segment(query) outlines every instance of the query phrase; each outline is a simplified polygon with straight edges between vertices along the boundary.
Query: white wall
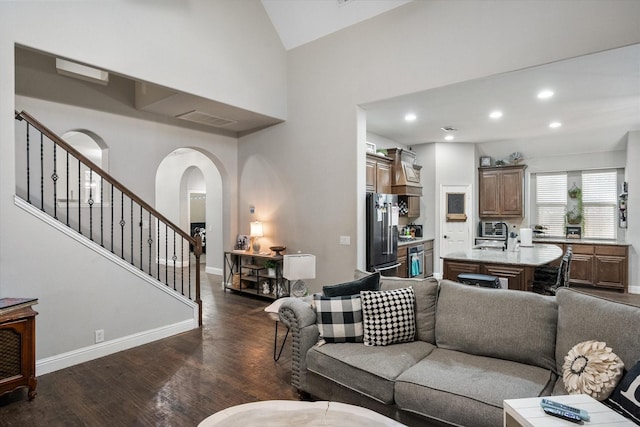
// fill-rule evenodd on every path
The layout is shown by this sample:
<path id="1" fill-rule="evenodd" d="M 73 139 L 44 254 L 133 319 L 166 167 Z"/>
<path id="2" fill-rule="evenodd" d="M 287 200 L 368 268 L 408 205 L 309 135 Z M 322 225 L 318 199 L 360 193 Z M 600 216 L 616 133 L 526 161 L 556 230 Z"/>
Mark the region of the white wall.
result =
<path id="1" fill-rule="evenodd" d="M 345 281 L 351 277 L 364 249 L 362 237 L 357 238 L 358 247 L 339 245 L 339 235 L 364 235 L 364 185 L 365 150 L 357 147 L 359 139 L 357 105 L 382 99 L 638 42 L 640 34 L 637 18 L 640 14 L 640 1 L 558 1 L 550 2 L 528 1 L 507 2 L 501 1 L 419 1 L 404 5 L 384 14 L 290 51 L 288 55 L 288 122 L 259 133 L 242 138 L 239 145 L 240 191 L 240 224 L 249 224 L 248 205 L 255 202 L 274 215 L 269 218 L 275 235 L 292 250 L 302 249 L 317 255 L 317 280 L 309 281 L 311 290 L 319 290 L 323 284 Z M 462 160 L 467 166 L 470 179 L 475 182 L 477 162 Z M 263 176 L 273 177 L 269 184 L 255 183 Z M 434 162 L 437 171 L 443 168 L 437 153 Z M 463 170 L 460 164 L 451 163 L 454 169 L 443 173 Z"/>
<path id="2" fill-rule="evenodd" d="M 640 206 L 640 169 L 638 166 L 640 163 L 640 131 L 635 131 L 628 134 L 627 151 L 627 156 L 626 179 L 629 184 L 628 212 L 628 218 L 627 241 L 635 244 L 629 248 L 630 283 L 629 292 L 640 294 L 640 270 L 639 272 L 640 260 L 639 250 L 640 244 Z"/>
<path id="3" fill-rule="evenodd" d="M 0 204 L 0 295 L 33 296 L 40 298 L 37 334 L 37 359 L 50 358 L 93 344 L 93 329 L 104 328 L 107 341 L 137 334 L 160 325 L 170 325 L 184 318 L 184 313 L 167 307 L 162 297 L 145 294 L 143 303 L 139 302 L 138 282 L 102 258 L 75 247 L 76 243 L 60 239 L 59 232 L 46 227 L 14 205 L 15 182 L 14 163 L 14 109 L 26 108 L 57 133 L 76 128 L 93 129 L 110 145 L 109 171 L 147 201 L 154 203 L 155 171 L 161 160 L 175 148 L 189 146 L 216 153 L 216 164 L 224 182 L 224 239 L 231 240 L 237 229 L 237 140 L 139 120 L 22 98 L 14 103 L 14 46 L 18 44 L 92 65 L 123 75 L 205 97 L 274 117 L 286 118 L 286 52 L 259 1 L 209 0 L 191 0 L 187 2 L 136 2 L 126 1 L 92 2 L 59 1 L 53 2 L 0 2 Z M 121 301 L 121 289 L 126 288 L 133 299 Z"/>

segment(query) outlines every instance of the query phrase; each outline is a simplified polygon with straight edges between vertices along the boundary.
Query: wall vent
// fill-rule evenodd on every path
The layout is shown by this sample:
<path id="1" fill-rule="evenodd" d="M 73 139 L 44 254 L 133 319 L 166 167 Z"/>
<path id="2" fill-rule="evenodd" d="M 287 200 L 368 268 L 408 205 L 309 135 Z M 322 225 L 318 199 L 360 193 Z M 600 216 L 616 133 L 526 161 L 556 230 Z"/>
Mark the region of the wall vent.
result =
<path id="1" fill-rule="evenodd" d="M 214 127 L 222 127 L 237 123 L 237 121 L 227 119 L 209 114 L 201 111 L 194 110 L 189 112 L 176 116 L 176 118 Z"/>

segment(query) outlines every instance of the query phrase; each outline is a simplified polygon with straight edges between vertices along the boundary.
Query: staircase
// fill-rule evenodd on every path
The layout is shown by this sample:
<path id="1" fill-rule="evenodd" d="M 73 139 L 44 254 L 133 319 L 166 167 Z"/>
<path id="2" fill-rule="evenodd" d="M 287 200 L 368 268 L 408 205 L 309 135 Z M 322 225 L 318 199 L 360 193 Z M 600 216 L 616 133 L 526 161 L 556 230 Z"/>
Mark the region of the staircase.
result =
<path id="1" fill-rule="evenodd" d="M 115 255 L 173 291 L 195 302 L 199 306 L 198 324 L 202 327 L 202 304 L 200 296 L 200 257 L 202 253 L 202 242 L 199 236 L 193 237 L 181 229 L 106 172 L 27 113 L 15 112 L 16 124 L 16 196 L 33 206 L 74 232 Z"/>

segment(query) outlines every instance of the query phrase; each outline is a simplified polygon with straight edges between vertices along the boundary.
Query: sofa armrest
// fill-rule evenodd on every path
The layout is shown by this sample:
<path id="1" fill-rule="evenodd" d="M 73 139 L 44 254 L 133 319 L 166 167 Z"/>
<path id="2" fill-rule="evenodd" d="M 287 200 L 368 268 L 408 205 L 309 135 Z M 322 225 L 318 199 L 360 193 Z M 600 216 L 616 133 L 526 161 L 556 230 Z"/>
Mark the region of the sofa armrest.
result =
<path id="1" fill-rule="evenodd" d="M 289 297 L 285 298 L 279 310 L 279 316 L 282 323 L 288 327 L 291 332 L 292 338 L 292 385 L 301 391 L 309 392 L 307 385 L 307 370 L 306 357 L 308 350 L 318 342 L 319 334 L 318 328 L 316 324 L 316 314 L 310 305 L 310 300 Z"/>

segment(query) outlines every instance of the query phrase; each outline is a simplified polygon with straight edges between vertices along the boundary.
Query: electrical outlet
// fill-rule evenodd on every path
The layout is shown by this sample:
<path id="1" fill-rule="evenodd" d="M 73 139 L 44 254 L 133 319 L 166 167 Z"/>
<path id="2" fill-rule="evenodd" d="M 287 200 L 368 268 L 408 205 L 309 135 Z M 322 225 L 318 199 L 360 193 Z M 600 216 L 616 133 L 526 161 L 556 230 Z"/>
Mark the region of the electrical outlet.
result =
<path id="1" fill-rule="evenodd" d="M 95 343 L 100 343 L 104 341 L 104 330 L 100 329 L 95 331 Z"/>
<path id="2" fill-rule="evenodd" d="M 350 236 L 340 236 L 340 244 L 343 245 L 350 245 Z"/>

